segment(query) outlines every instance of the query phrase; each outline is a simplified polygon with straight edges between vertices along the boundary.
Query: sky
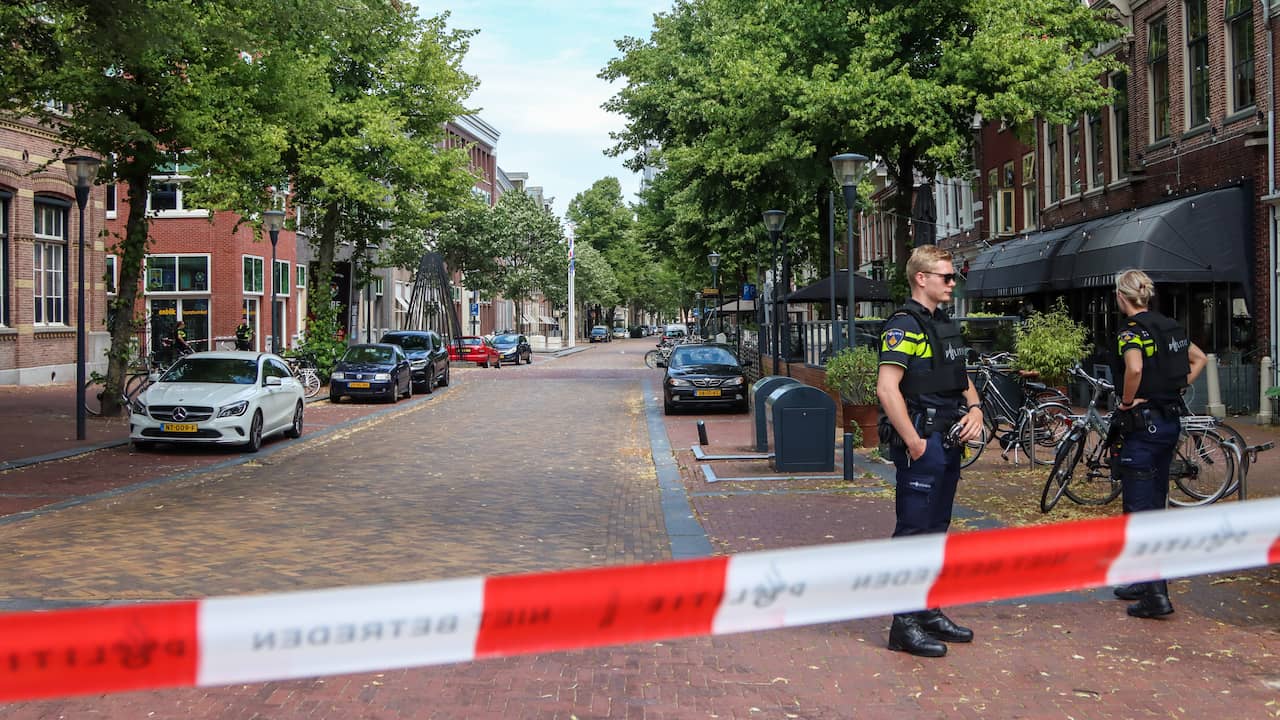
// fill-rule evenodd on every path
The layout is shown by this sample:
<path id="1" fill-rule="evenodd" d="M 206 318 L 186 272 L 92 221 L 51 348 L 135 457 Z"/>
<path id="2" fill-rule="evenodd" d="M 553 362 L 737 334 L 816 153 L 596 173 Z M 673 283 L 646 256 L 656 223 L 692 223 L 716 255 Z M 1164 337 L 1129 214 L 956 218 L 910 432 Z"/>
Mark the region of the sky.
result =
<path id="1" fill-rule="evenodd" d="M 614 41 L 625 36 L 649 37 L 654 13 L 668 11 L 671 0 L 607 0 L 599 2 L 576 0 L 413 0 L 425 16 L 450 12 L 449 27 L 477 30 L 463 67 L 481 82 L 468 105 L 480 108 L 479 116 L 501 133 L 497 149 L 498 165 L 508 172 L 528 172 L 530 185 L 543 186 L 545 195 L 554 198 L 554 211 L 562 217 L 572 198 L 606 175 L 619 178 L 625 201 L 635 203 L 641 176 L 622 167 L 622 158 L 607 157 L 603 151 L 612 145 L 608 132 L 623 129 L 623 119 L 602 109 L 600 105 L 615 94 L 617 88 L 596 76 L 618 53 Z"/>

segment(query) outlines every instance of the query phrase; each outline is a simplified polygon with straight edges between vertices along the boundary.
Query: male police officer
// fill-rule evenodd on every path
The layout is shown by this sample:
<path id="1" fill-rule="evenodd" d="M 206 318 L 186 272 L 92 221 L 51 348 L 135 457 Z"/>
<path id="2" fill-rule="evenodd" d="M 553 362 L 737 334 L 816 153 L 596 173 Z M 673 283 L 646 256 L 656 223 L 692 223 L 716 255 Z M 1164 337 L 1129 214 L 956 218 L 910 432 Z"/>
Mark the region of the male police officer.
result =
<path id="1" fill-rule="evenodd" d="M 915 248 L 906 266 L 912 297 L 887 320 L 882 334 L 877 394 L 895 436 L 891 453 L 897 469 L 895 537 L 948 531 L 959 476 L 961 444 L 982 436 L 982 412 L 978 396 L 964 369 L 967 352 L 960 328 L 939 306 L 951 300 L 955 279 L 951 254 L 932 245 Z M 945 642 L 971 642 L 973 631 L 955 624 L 937 608 L 894 616 L 887 647 L 920 656 L 939 657 L 947 653 Z"/>
<path id="2" fill-rule="evenodd" d="M 247 321 L 243 321 L 235 328 L 235 345 L 237 350 L 247 351 L 252 349 L 253 334 L 253 330 L 247 323 Z"/>

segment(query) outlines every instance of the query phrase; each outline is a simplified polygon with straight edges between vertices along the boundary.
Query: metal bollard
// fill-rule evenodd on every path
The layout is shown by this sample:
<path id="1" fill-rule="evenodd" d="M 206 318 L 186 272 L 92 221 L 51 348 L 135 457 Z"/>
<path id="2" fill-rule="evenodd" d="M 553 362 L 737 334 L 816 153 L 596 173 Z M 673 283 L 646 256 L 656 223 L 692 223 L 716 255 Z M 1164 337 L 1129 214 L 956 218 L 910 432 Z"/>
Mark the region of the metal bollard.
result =
<path id="1" fill-rule="evenodd" d="M 1206 412 L 1210 415 L 1222 419 L 1226 417 L 1226 408 L 1222 402 L 1220 384 L 1218 359 L 1216 354 L 1210 353 L 1206 355 L 1206 364 L 1205 371 L 1207 390 Z"/>
<path id="2" fill-rule="evenodd" d="M 700 445 L 704 446 L 708 445 L 708 440 L 707 433 L 704 421 L 698 419 L 697 424 L 697 429 Z"/>
<path id="3" fill-rule="evenodd" d="M 847 482 L 852 482 L 854 478 L 854 461 L 853 434 L 849 432 L 844 433 L 843 458 L 843 479 Z"/>
<path id="4" fill-rule="evenodd" d="M 1272 374 L 1273 370 L 1271 357 L 1265 355 L 1260 362 L 1260 411 L 1255 421 L 1260 425 L 1269 425 L 1273 422 L 1272 399 L 1267 394 L 1267 390 L 1272 386 L 1273 380 Z"/>

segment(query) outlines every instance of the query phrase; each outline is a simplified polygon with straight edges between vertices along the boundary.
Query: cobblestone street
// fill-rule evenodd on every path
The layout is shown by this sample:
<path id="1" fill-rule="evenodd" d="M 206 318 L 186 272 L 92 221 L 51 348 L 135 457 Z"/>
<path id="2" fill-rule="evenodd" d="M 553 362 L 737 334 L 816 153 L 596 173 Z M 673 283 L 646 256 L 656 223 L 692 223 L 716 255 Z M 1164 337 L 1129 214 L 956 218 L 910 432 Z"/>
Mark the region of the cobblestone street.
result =
<path id="1" fill-rule="evenodd" d="M 871 466 L 852 483 L 831 479 L 707 483 L 693 455 L 697 420 L 706 420 L 711 452 L 745 451 L 751 443 L 751 415 L 707 413 L 663 417 L 657 372 L 643 368 L 650 340 L 624 340 L 500 370 L 455 366 L 451 387 L 395 406 L 313 403 L 303 439 L 269 443 L 260 456 L 165 450 L 138 455 L 123 447 L 0 473 L 0 511 L 0 610 L 235 595 L 669 560 L 673 550 L 655 466 L 668 442 L 686 495 L 715 554 L 887 537 L 893 522 L 891 487 Z M 974 628 L 977 640 L 936 661 L 884 650 L 888 617 L 766 632 L 533 655 L 455 665 L 261 684 L 58 699 L 0 706 L 0 718 L 231 718 L 285 720 L 306 718 L 1010 718 L 1280 717 L 1280 574 L 1272 570 L 1171 583 L 1177 612 L 1167 621 L 1136 621 L 1103 590 L 952 608 L 955 619 Z M 970 490 L 962 489 L 964 529 L 1026 522 L 997 501 L 1000 486 L 1021 482 L 995 452 L 973 471 Z M 63 489 L 42 499 L 32 489 L 43 484 Z"/>

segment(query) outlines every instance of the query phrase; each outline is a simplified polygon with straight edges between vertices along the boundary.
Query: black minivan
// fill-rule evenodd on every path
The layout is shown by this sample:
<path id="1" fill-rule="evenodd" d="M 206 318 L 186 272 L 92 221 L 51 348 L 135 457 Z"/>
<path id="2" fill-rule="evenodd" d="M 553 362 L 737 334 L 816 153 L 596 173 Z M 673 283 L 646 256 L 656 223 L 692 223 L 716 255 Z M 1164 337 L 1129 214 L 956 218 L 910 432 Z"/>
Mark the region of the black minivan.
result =
<path id="1" fill-rule="evenodd" d="M 379 342 L 398 345 L 404 350 L 410 362 L 412 370 L 412 379 L 415 391 L 423 391 L 431 394 L 435 388 L 447 386 L 450 381 L 450 362 L 448 350 L 441 336 L 434 331 L 419 331 L 403 330 L 386 333 Z"/>

